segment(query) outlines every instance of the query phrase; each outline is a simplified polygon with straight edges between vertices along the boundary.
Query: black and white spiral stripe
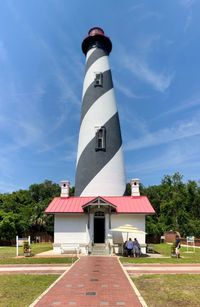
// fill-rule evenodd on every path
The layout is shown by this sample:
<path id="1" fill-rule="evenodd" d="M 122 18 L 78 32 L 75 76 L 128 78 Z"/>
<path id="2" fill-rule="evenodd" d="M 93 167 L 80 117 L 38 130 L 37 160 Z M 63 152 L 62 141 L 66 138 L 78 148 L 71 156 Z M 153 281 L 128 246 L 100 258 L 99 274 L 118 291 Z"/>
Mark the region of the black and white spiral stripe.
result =
<path id="1" fill-rule="evenodd" d="M 119 120 L 114 93 L 111 73 L 109 65 L 107 53 L 102 48 L 94 47 L 87 52 L 86 59 L 86 70 L 83 87 L 81 121 L 78 147 L 75 186 L 75 196 L 90 196 L 123 195 L 125 190 L 125 176 L 122 149 L 122 143 Z M 106 127 L 106 151 L 95 151 L 95 129 L 102 126 Z M 95 72 L 101 72 L 103 75 L 103 87 L 94 87 Z"/>

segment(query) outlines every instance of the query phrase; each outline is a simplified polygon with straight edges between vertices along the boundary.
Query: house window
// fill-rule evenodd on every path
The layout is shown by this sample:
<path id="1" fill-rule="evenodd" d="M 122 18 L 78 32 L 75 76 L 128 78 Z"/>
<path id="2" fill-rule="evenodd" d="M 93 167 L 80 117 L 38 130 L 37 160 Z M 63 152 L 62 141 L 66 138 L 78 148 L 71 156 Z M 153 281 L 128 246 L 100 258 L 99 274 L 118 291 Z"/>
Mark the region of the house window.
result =
<path id="1" fill-rule="evenodd" d="M 95 217 L 105 217 L 105 213 L 102 211 L 99 211 L 95 212 Z"/>
<path id="2" fill-rule="evenodd" d="M 102 87 L 103 85 L 103 73 L 95 73 L 95 75 L 94 86 L 97 87 L 97 86 Z"/>
<path id="3" fill-rule="evenodd" d="M 101 127 L 97 129 L 95 137 L 96 139 L 96 145 L 95 150 L 97 151 L 101 151 L 99 150 L 105 151 L 106 149 L 106 129 L 105 127 Z"/>

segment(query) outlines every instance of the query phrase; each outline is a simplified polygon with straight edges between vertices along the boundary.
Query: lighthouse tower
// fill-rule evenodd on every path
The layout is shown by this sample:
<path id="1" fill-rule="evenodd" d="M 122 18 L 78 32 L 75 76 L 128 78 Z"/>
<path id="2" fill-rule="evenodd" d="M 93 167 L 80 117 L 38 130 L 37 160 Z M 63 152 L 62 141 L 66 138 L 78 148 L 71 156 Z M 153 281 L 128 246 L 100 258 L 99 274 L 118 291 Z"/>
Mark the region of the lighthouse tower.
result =
<path id="1" fill-rule="evenodd" d="M 104 31 L 100 27 L 96 27 L 89 30 L 88 35 L 83 41 L 82 46 L 82 50 L 86 57 L 86 66 L 82 97 L 82 103 L 81 118 L 77 157 L 75 188 L 75 196 L 122 196 L 125 191 L 125 175 L 122 148 L 122 142 L 118 112 L 116 105 L 111 72 L 109 65 L 108 57 L 112 48 L 112 44 L 109 38 L 104 35 Z"/>

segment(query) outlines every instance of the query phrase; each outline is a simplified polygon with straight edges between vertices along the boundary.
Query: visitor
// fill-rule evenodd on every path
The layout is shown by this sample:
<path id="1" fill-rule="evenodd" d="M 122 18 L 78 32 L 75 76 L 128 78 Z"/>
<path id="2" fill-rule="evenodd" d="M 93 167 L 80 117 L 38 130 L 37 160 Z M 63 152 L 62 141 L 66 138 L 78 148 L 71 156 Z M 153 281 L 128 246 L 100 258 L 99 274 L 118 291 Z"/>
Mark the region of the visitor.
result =
<path id="1" fill-rule="evenodd" d="M 128 255 L 127 248 L 127 240 L 126 240 L 123 245 L 123 255 L 126 256 Z"/>
<path id="2" fill-rule="evenodd" d="M 134 240 L 133 245 L 134 243 L 133 251 L 134 257 L 140 257 L 141 253 L 141 248 L 139 243 L 137 239 L 138 238 L 134 238 Z"/>
<path id="3" fill-rule="evenodd" d="M 126 244 L 127 251 L 128 257 L 131 257 L 133 248 L 133 242 L 131 238 L 130 237 Z"/>
<path id="4" fill-rule="evenodd" d="M 180 258 L 180 247 L 181 247 L 180 243 L 180 239 L 179 235 L 176 235 L 175 246 L 175 250 L 176 258 Z"/>

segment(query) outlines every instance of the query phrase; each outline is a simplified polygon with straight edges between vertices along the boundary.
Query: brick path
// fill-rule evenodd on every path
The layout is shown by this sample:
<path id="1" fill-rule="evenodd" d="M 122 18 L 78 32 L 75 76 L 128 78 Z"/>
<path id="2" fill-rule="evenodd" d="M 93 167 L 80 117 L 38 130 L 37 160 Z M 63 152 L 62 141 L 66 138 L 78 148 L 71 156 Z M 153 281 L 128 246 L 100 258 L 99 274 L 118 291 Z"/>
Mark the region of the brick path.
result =
<path id="1" fill-rule="evenodd" d="M 37 302 L 32 304 L 31 306 L 43 307 L 58 306 L 75 306 L 80 307 L 84 306 L 86 307 L 107 306 L 112 307 L 116 306 L 137 307 L 142 306 L 119 262 L 116 257 L 95 257 L 82 257 L 78 262 L 74 264 L 72 268 L 62 276 L 60 280 Z"/>

